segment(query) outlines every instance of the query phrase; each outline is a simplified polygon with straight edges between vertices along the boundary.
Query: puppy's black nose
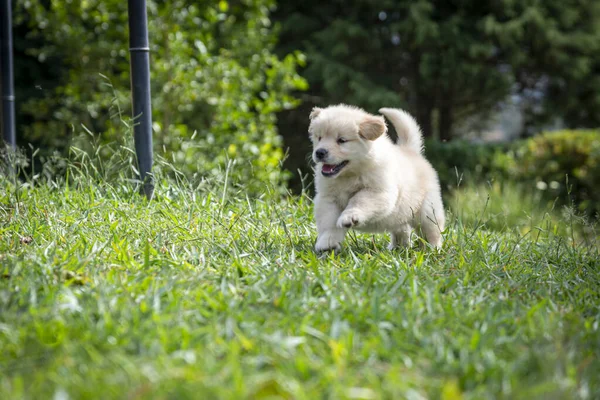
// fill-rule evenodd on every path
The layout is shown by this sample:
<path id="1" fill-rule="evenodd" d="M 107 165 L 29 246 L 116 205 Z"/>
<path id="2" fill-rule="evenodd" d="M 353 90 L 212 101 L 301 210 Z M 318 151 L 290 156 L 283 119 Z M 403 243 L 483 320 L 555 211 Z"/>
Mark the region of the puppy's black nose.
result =
<path id="1" fill-rule="evenodd" d="M 329 152 L 325 149 L 319 149 L 315 152 L 317 160 L 323 160 L 327 157 L 328 153 Z"/>

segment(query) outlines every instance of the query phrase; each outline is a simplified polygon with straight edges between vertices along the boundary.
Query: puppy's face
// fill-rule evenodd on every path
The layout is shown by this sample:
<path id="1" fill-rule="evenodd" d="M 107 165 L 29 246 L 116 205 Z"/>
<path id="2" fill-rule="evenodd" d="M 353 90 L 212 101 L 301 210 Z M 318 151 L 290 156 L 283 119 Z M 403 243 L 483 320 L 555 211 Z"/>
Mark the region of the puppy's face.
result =
<path id="1" fill-rule="evenodd" d="M 367 161 L 372 142 L 387 131 L 384 118 L 371 115 L 361 110 L 345 106 L 333 106 L 324 109 L 314 108 L 310 116 L 311 122 L 309 128 L 309 132 L 313 145 L 313 159 L 317 166 L 317 171 L 326 177 L 331 178 L 359 171 L 362 164 Z"/>

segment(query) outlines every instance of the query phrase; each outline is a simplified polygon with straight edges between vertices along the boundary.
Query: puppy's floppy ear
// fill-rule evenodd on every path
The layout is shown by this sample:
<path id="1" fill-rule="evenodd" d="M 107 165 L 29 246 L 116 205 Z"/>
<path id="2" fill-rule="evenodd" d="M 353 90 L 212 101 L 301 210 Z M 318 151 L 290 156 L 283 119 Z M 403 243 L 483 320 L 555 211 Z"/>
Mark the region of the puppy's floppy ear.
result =
<path id="1" fill-rule="evenodd" d="M 375 140 L 387 131 L 387 126 L 386 126 L 384 118 L 379 116 L 367 116 L 359 125 L 359 134 L 364 138 L 370 140 Z"/>
<path id="2" fill-rule="evenodd" d="M 309 117 L 311 121 L 312 120 L 315 118 L 321 113 L 322 109 L 323 108 L 315 107 L 314 107 L 311 112 Z"/>

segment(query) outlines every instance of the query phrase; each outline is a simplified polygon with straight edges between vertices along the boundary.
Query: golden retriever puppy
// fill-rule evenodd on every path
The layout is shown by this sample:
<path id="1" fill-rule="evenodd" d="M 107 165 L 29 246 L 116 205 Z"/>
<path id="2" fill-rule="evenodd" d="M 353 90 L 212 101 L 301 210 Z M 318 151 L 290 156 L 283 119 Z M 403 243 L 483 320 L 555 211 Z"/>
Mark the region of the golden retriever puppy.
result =
<path id="1" fill-rule="evenodd" d="M 313 159 L 316 164 L 315 171 L 316 196 L 314 200 L 314 211 L 318 234 L 315 250 L 319 252 L 330 250 L 339 250 L 347 230 L 351 228 L 366 232 L 388 232 L 392 235 L 388 249 L 410 245 L 412 229 L 419 226 L 428 242 L 436 248 L 441 247 L 445 218 L 438 177 L 435 170 L 422 154 L 423 143 L 420 128 L 411 115 L 399 109 L 383 108 L 378 110 L 391 121 L 398 134 L 398 143 L 394 144 L 388 135 L 384 117 L 372 115 L 359 108 L 345 105 L 337 105 L 324 108 L 314 108 L 310 115 L 309 133 L 313 144 Z"/>

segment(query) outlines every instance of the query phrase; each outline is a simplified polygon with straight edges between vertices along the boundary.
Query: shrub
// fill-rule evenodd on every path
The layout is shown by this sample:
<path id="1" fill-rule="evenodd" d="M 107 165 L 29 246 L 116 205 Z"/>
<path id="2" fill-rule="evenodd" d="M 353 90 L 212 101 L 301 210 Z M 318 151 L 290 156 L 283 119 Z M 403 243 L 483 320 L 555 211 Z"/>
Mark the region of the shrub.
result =
<path id="1" fill-rule="evenodd" d="M 575 204 L 579 209 L 591 215 L 600 211 L 600 164 L 600 131 L 584 131 L 566 130 L 555 132 L 549 132 L 510 144 L 475 144 L 464 141 L 456 141 L 448 143 L 432 142 L 426 144 L 426 155 L 438 172 L 442 186 L 445 190 L 451 190 L 461 183 L 484 183 L 495 180 L 517 182 L 543 192 L 545 197 L 563 204 Z"/>
<path id="2" fill-rule="evenodd" d="M 278 57 L 273 53 L 277 34 L 270 20 L 270 11 L 275 5 L 273 0 L 226 2 L 169 0 L 163 1 L 148 0 L 148 10 L 151 57 L 153 124 L 156 156 L 165 158 L 182 172 L 207 176 L 224 174 L 226 169 L 253 191 L 262 192 L 265 183 L 283 183 L 280 165 L 283 155 L 274 112 L 294 107 L 298 102 L 290 93 L 307 86 L 295 70 L 304 61 L 302 55 L 295 53 Z M 45 96 L 30 96 L 20 109 L 30 120 L 23 129 L 23 144 L 31 142 L 44 153 L 57 148 L 65 157 L 69 146 L 85 147 L 74 140 L 87 130 L 100 138 L 100 144 L 124 141 L 123 119 L 130 125 L 129 67 L 127 47 L 127 3 L 118 0 L 74 2 L 32 0 L 17 4 L 15 14 L 16 27 L 27 27 L 27 42 L 18 42 L 15 51 L 28 54 L 42 66 L 59 66 L 53 85 L 42 89 Z M 40 84 L 43 73 L 27 76 L 17 75 L 28 83 Z"/>
<path id="3" fill-rule="evenodd" d="M 600 142 L 600 131 L 581 131 L 565 130 L 563 131 L 543 133 L 527 140 L 516 143 L 513 150 L 504 156 L 496 159 L 496 166 L 501 165 L 500 160 L 504 161 L 502 167 L 506 169 L 508 173 L 522 181 L 534 183 L 538 190 L 547 191 L 552 198 L 557 198 L 565 202 L 574 202 L 580 210 L 590 213 L 597 213 L 600 209 Z"/>

